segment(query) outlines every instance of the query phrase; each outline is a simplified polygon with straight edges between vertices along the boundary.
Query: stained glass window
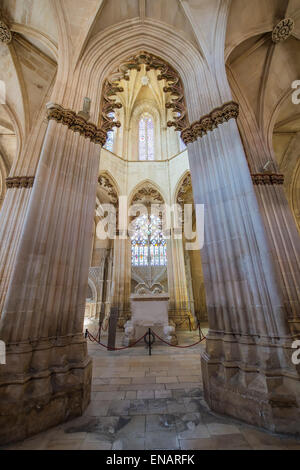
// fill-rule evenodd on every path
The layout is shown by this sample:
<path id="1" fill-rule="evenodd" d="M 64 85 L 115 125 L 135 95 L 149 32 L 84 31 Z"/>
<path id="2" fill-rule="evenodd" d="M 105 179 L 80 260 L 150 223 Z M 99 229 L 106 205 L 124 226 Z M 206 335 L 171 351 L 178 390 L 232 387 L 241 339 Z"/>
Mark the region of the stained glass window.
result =
<path id="1" fill-rule="evenodd" d="M 114 131 L 108 131 L 107 134 L 107 138 L 106 142 L 104 146 L 105 149 L 111 151 L 109 152 L 113 152 L 114 140 Z"/>
<path id="2" fill-rule="evenodd" d="M 152 117 L 147 113 L 143 113 L 143 114 L 139 122 L 139 160 L 154 160 L 154 125 Z"/>
<path id="3" fill-rule="evenodd" d="M 106 142 L 104 146 L 105 149 L 110 151 L 113 152 L 114 142 L 114 138 L 115 134 L 113 130 L 107 132 L 107 138 Z M 115 114 L 112 112 L 107 115 L 111 118 L 114 118 L 115 121 Z"/>
<path id="4" fill-rule="evenodd" d="M 134 233 L 131 238 L 132 252 L 132 266 L 167 266 L 167 259 L 166 240 L 162 232 L 162 225 L 161 220 L 159 217 L 152 215 L 149 217 L 144 215 L 137 218 L 134 223 Z"/>

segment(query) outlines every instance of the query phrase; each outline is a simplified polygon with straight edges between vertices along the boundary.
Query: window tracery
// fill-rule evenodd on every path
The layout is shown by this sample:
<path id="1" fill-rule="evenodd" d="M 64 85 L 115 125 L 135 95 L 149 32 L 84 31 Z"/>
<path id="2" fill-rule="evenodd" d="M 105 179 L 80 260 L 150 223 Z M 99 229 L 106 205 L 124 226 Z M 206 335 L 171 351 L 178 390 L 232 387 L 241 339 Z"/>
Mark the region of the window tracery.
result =
<path id="1" fill-rule="evenodd" d="M 131 238 L 132 254 L 132 266 L 167 266 L 167 257 L 166 240 L 162 232 L 162 221 L 158 216 L 152 215 L 149 218 L 146 214 L 137 218 L 134 223 L 134 227 L 135 231 Z"/>
<path id="2" fill-rule="evenodd" d="M 152 118 L 149 113 L 146 112 L 142 114 L 139 123 L 139 160 L 154 160 L 154 123 Z"/>

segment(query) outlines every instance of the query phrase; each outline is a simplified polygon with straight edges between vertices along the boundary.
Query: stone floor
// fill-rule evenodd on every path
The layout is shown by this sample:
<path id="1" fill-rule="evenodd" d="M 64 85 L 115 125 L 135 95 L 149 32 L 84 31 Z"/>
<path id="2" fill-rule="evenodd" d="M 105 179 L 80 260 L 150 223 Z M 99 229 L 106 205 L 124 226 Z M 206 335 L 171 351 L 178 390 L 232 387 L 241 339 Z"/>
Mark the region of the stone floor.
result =
<path id="1" fill-rule="evenodd" d="M 89 344 L 90 354 L 93 358 L 93 387 L 91 403 L 83 416 L 15 445 L 7 449 L 62 450 L 138 450 L 142 449 L 157 450 L 186 449 L 190 450 L 199 449 L 217 450 L 230 449 L 300 449 L 300 440 L 290 437 L 275 435 L 226 417 L 211 412 L 203 399 L 203 390 L 201 380 L 200 355 L 203 344 L 188 349 L 171 348 L 162 344 L 156 344 L 150 358 L 144 344 L 122 351 L 108 352 L 96 344 Z M 197 333 L 183 332 L 179 334 L 179 345 L 191 344 L 198 339 Z M 121 345 L 121 335 L 118 335 L 117 344 Z"/>

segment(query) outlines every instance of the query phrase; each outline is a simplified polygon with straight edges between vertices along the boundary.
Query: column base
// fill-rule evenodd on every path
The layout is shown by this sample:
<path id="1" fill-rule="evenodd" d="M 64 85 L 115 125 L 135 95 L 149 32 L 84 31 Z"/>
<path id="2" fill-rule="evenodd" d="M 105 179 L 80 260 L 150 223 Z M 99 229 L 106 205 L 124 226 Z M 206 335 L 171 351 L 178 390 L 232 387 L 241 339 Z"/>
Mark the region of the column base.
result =
<path id="1" fill-rule="evenodd" d="M 22 440 L 83 414 L 90 401 L 92 374 L 92 360 L 88 357 L 86 343 L 81 335 L 73 337 L 59 338 L 55 340 L 55 346 L 46 340 L 33 347 L 28 344 L 21 344 L 7 347 L 7 364 L 0 366 L 0 445 L 4 445 Z"/>
<path id="2" fill-rule="evenodd" d="M 273 432 L 300 435 L 300 409 L 299 398 L 300 384 L 297 380 L 278 374 L 269 376 L 257 370 L 247 371 L 231 366 L 227 367 L 222 363 L 211 361 L 205 352 L 201 359 L 201 364 L 204 388 L 204 398 L 211 409 L 216 412 L 234 417 L 250 424 L 255 425 Z"/>

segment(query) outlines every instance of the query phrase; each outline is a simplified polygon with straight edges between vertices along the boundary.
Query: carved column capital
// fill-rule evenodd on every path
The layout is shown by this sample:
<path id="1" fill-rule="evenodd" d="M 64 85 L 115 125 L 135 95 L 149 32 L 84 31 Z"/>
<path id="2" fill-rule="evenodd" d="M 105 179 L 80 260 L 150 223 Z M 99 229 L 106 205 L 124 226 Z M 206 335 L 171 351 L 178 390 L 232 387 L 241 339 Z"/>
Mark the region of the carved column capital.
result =
<path id="1" fill-rule="evenodd" d="M 236 119 L 239 114 L 239 105 L 233 101 L 232 101 L 222 105 L 222 106 L 215 109 L 210 113 L 200 118 L 200 120 L 193 123 L 182 131 L 181 134 L 182 139 L 186 145 L 189 143 L 196 141 L 198 137 L 202 137 L 219 126 L 233 118 Z"/>
<path id="2" fill-rule="evenodd" d="M 285 18 L 280 21 L 274 28 L 272 32 L 272 40 L 274 43 L 278 43 L 284 41 L 289 38 L 294 28 L 294 23 L 293 19 L 289 18 Z"/>
<path id="3" fill-rule="evenodd" d="M 35 177 L 31 176 L 18 176 L 16 177 L 10 177 L 6 178 L 6 185 L 8 189 L 13 188 L 20 188 L 18 189 L 25 188 L 32 188 L 33 186 Z"/>
<path id="4" fill-rule="evenodd" d="M 284 176 L 283 174 L 271 173 L 260 173 L 256 174 L 251 174 L 252 180 L 254 185 L 280 185 L 284 184 Z"/>
<path id="5" fill-rule="evenodd" d="M 89 122 L 81 115 L 69 109 L 66 109 L 61 106 L 57 104 L 51 103 L 47 103 L 47 114 L 48 120 L 54 120 L 64 125 L 68 126 L 68 128 L 74 132 L 77 132 L 94 143 L 102 146 L 106 143 L 107 133 L 102 128 L 98 128 L 95 124 Z"/>
<path id="6" fill-rule="evenodd" d="M 3 20 L 0 20 L 0 42 L 1 42 L 8 45 L 9 44 L 11 43 L 12 39 L 12 33 L 8 26 L 7 25 Z"/>

